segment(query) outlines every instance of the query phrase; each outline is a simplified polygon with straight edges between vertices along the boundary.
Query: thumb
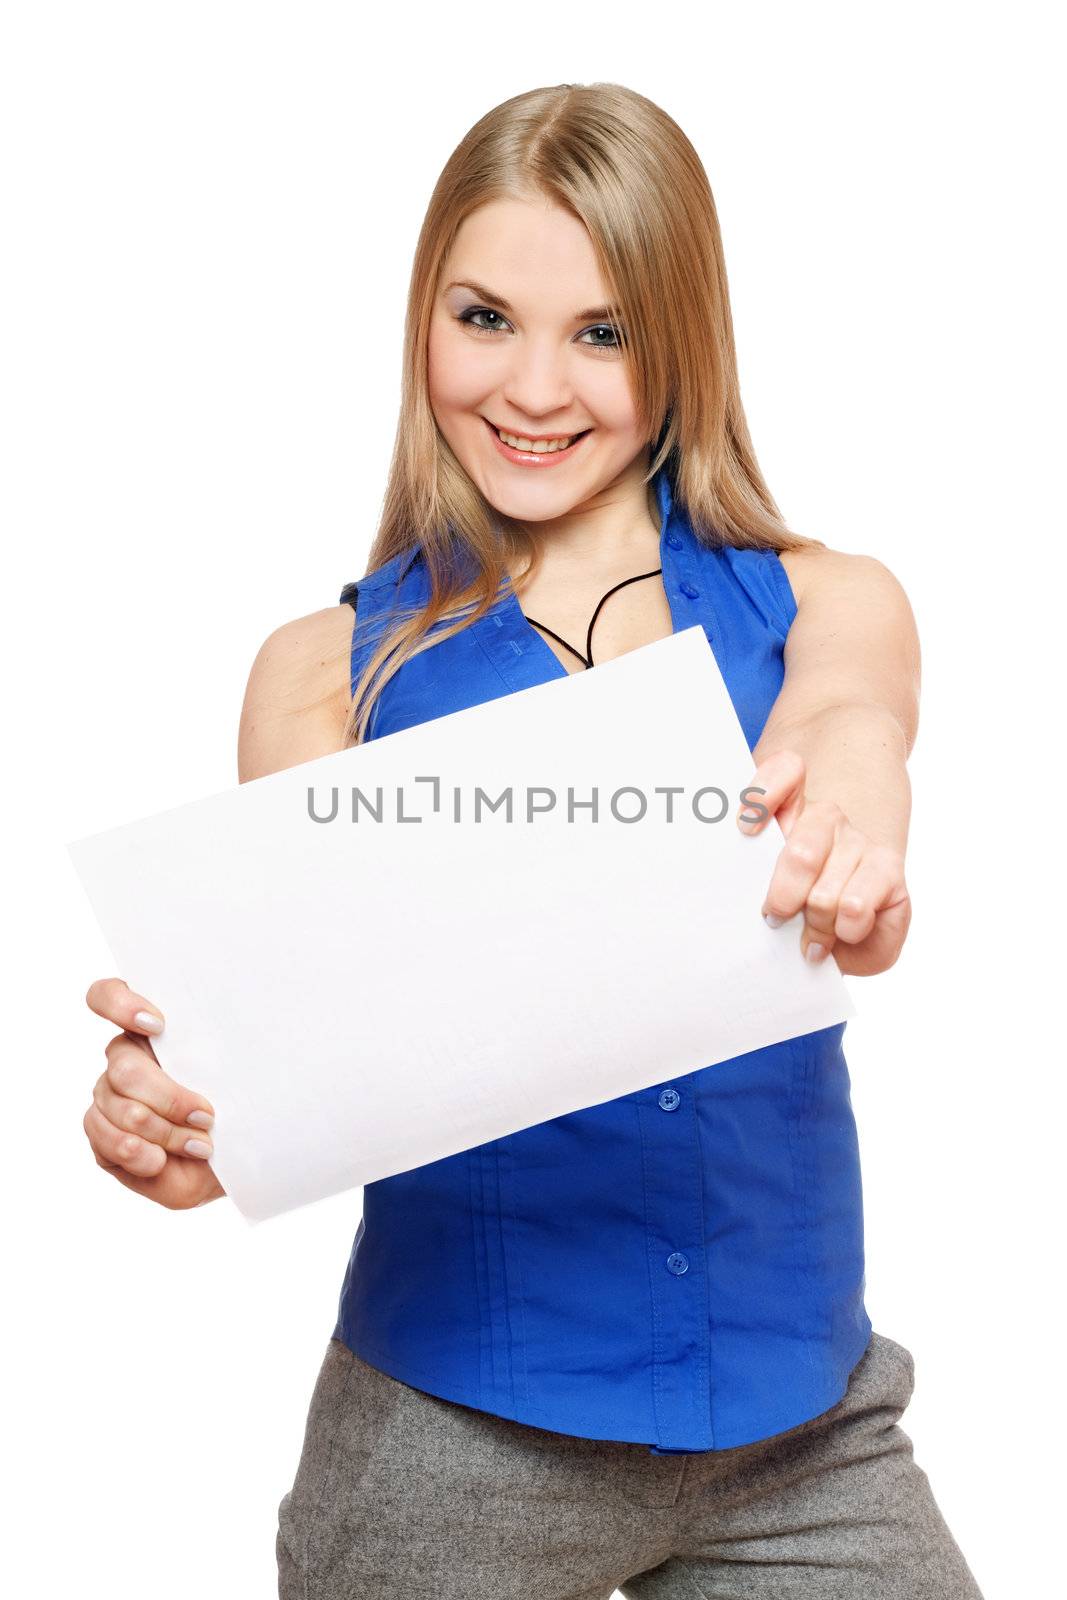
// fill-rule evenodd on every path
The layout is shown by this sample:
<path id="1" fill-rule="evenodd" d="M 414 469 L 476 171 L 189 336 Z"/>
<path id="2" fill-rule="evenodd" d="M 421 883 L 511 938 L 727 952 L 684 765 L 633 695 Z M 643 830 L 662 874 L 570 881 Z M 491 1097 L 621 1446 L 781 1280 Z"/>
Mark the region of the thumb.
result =
<path id="1" fill-rule="evenodd" d="M 771 816 L 776 817 L 784 833 L 788 835 L 802 810 L 806 765 L 803 756 L 795 750 L 783 749 L 775 752 L 760 762 L 750 783 L 742 792 L 742 807 L 736 819 L 742 832 L 755 834 L 765 827 Z M 756 806 L 766 807 L 766 814 L 756 814 Z"/>

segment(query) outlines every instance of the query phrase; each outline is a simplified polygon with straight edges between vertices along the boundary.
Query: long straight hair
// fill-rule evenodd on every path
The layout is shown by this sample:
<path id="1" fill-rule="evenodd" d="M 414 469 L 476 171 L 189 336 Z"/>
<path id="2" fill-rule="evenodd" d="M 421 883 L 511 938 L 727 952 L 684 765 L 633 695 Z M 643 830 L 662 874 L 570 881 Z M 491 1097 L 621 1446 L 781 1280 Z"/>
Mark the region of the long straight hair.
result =
<path id="1" fill-rule="evenodd" d="M 436 426 L 428 395 L 428 335 L 443 268 L 462 222 L 479 207 L 499 199 L 549 198 L 578 218 L 588 231 L 610 297 L 610 311 L 627 331 L 624 353 L 636 411 L 653 449 L 647 481 L 666 462 L 674 491 L 701 542 L 779 551 L 823 543 L 788 530 L 758 467 L 743 410 L 721 234 L 711 186 L 695 149 L 677 124 L 648 98 L 615 83 L 567 84 L 535 89 L 502 102 L 476 122 L 451 155 L 434 188 L 418 240 L 409 287 L 400 412 L 381 519 L 369 553 L 368 573 L 406 551 L 421 550 L 429 583 L 428 602 L 391 613 L 357 682 L 343 735 L 343 748 L 363 741 L 377 696 L 405 661 L 469 626 L 493 606 L 516 555 L 533 570 L 538 555 L 527 533 L 488 504 Z"/>

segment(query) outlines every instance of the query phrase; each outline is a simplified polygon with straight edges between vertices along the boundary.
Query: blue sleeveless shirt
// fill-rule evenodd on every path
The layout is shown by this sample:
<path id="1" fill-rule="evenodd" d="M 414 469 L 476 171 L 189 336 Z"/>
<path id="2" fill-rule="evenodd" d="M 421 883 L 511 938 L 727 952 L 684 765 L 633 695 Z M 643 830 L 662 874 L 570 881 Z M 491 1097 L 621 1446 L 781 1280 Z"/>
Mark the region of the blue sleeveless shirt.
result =
<path id="1" fill-rule="evenodd" d="M 834 1406 L 868 1343 L 860 1166 L 841 1023 L 733 1058 L 364 1186 L 363 1211 L 344 1278 L 334 1335 L 365 1361 L 409 1386 L 522 1423 L 577 1436 L 644 1443 L 656 1454 L 729 1449 L 790 1429 Z M 783 647 L 797 604 L 777 553 L 699 544 L 663 466 L 652 480 L 660 512 L 660 564 L 675 631 L 703 625 L 751 750 L 755 746 L 784 679 Z M 386 686 L 374 709 L 368 737 L 376 737 L 567 674 L 508 587 L 484 618 L 405 663 Z M 350 668 L 355 685 L 393 605 L 426 600 L 430 582 L 416 548 L 343 589 L 340 599 L 357 605 Z"/>

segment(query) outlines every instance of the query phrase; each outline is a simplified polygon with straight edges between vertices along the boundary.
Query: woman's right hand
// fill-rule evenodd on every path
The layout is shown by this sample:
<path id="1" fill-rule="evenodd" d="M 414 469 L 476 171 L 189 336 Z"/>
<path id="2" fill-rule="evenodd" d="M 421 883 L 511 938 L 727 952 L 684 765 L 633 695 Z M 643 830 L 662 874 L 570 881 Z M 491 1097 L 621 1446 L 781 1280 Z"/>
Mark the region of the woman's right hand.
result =
<path id="1" fill-rule="evenodd" d="M 157 1007 L 131 991 L 121 978 L 95 980 L 85 995 L 88 1008 L 123 1029 L 104 1047 L 108 1065 L 94 1086 L 93 1101 L 82 1122 L 98 1165 L 134 1191 L 172 1210 L 190 1209 L 222 1196 L 225 1192 L 207 1163 L 213 1149 L 209 1132 L 215 1113 L 207 1098 L 175 1082 L 162 1071 L 149 1041 L 149 1035 L 162 1031 L 164 1020 Z"/>

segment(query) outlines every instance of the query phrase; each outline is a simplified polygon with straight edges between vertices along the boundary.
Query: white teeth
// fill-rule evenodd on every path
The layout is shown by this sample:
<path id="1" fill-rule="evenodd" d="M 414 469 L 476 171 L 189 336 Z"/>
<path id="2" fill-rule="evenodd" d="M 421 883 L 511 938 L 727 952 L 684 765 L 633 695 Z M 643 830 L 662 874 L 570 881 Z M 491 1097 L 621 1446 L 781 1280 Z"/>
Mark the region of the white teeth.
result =
<path id="1" fill-rule="evenodd" d="M 498 429 L 498 433 L 503 442 L 514 448 L 530 453 L 551 453 L 567 448 L 576 436 L 570 436 L 555 440 L 547 440 L 533 441 L 510 434 Z"/>

